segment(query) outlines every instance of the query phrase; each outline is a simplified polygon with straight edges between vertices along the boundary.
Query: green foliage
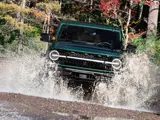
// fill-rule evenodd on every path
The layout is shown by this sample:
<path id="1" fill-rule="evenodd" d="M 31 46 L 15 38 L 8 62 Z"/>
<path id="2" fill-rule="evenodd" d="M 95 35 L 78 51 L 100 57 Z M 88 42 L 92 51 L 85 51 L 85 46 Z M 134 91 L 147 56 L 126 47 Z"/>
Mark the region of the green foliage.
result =
<path id="1" fill-rule="evenodd" d="M 32 8 L 29 8 L 29 5 L 24 8 L 23 8 L 18 4 L 16 3 L 19 1 L 14 0 L 12 4 L 6 4 L 11 2 L 0 2 L 0 52 L 4 52 L 11 51 L 16 52 L 19 38 L 18 39 L 22 25 L 23 27 L 23 43 L 22 41 L 24 51 L 30 51 L 30 49 L 37 51 L 39 51 L 43 49 L 44 43 L 39 41 L 40 37 L 40 33 L 42 30 L 44 21 L 46 17 L 46 13 L 49 11 L 54 15 L 58 16 L 58 18 L 62 19 L 66 19 L 82 21 L 90 22 L 95 23 L 108 24 L 114 26 L 120 26 L 119 21 L 116 20 L 111 18 L 110 19 L 106 19 L 106 18 L 99 9 L 98 7 L 100 0 L 95 1 L 98 3 L 94 3 L 93 8 L 91 8 L 90 3 L 88 0 L 86 5 L 86 3 L 81 3 L 77 1 L 68 0 L 61 0 L 65 2 L 67 4 L 63 4 L 64 9 L 63 7 L 61 10 L 61 7 L 57 0 L 43 0 L 43 2 L 33 1 L 37 4 Z M 150 38 L 144 39 L 136 39 L 131 42 L 137 46 L 138 46 L 138 51 L 145 52 L 154 58 L 153 60 L 160 64 L 160 38 L 148 37 Z M 24 15 L 24 23 L 17 20 L 17 13 L 19 12 Z M 126 22 L 126 19 L 120 22 L 122 22 L 122 24 Z M 160 27 L 158 27 L 159 32 L 160 31 Z M 64 10 L 61 14 L 62 9 Z M 67 1 L 71 2 L 67 3 Z M 135 10 L 137 9 L 135 6 Z M 134 21 L 133 18 L 132 21 Z M 74 4 L 69 4 L 72 3 Z"/>
<path id="2" fill-rule="evenodd" d="M 16 38 L 17 34 L 17 30 L 12 28 L 13 27 L 6 25 L 8 24 L 1 24 L 0 27 L 0 41 L 1 49 L 7 49 L 8 44 L 12 44 L 13 42 Z"/>
<path id="3" fill-rule="evenodd" d="M 145 52 L 149 57 L 150 55 L 150 59 L 155 63 L 160 65 L 160 40 L 159 38 L 155 38 L 155 36 L 149 36 L 148 38 L 144 39 L 141 38 L 133 40 L 132 43 L 133 44 L 137 46 L 137 52 Z"/>
<path id="4" fill-rule="evenodd" d="M 22 41 L 23 51 L 26 52 L 30 50 L 40 51 L 42 48 L 43 44 L 40 40 L 39 36 L 42 29 L 44 18 L 45 20 L 45 15 L 46 15 L 44 11 L 41 11 L 35 8 L 30 8 L 26 6 L 26 8 L 22 8 L 20 5 L 14 4 L 8 4 L 4 2 L 0 2 L 0 52 L 3 53 L 13 52 L 17 52 L 18 48 L 19 42 L 20 31 L 23 31 Z M 18 15 L 18 13 L 21 15 L 23 15 L 24 22 L 20 21 L 17 15 Z"/>
<path id="5" fill-rule="evenodd" d="M 46 2 L 48 3 L 41 2 L 36 4 L 36 7 L 39 9 L 46 11 L 53 11 L 57 13 L 60 12 L 60 6 L 57 1 L 53 1 L 51 2 Z"/>

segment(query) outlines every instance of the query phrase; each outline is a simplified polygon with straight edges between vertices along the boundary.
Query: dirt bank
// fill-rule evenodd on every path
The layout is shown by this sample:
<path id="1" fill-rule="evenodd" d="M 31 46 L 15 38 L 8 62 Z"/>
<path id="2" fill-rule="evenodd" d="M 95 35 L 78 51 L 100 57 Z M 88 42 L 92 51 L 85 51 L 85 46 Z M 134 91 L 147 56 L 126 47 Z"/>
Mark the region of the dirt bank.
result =
<path id="1" fill-rule="evenodd" d="M 57 118 L 61 118 L 61 120 L 66 120 L 66 119 L 70 120 L 75 119 L 77 120 L 80 119 L 80 116 L 95 117 L 97 116 L 99 117 L 103 117 L 112 118 L 110 117 L 119 118 L 124 118 L 138 120 L 160 120 L 160 116 L 150 113 L 145 112 L 141 112 L 129 110 L 118 109 L 110 108 L 98 105 L 75 102 L 61 101 L 60 100 L 48 99 L 37 97 L 29 96 L 18 94 L 4 93 L 0 93 L 0 101 L 6 102 L 10 105 L 8 106 L 11 110 L 11 108 L 16 108 L 16 109 L 21 115 L 30 116 L 37 116 L 40 118 L 45 119 L 43 118 L 49 119 L 53 119 L 60 120 Z M 67 115 L 65 114 L 62 115 L 62 113 L 67 113 Z M 79 115 L 79 117 L 74 117 L 78 115 Z M 61 113 L 61 115 L 59 114 L 57 113 Z M 89 120 L 89 119 L 90 118 L 86 119 Z"/>

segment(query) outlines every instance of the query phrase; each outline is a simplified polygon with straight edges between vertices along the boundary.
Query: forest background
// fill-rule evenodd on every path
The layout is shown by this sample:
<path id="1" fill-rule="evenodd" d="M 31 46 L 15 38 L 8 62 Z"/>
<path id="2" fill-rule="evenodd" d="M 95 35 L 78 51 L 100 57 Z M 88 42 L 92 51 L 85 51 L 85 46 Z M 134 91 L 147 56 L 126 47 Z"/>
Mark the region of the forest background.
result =
<path id="1" fill-rule="evenodd" d="M 131 44 L 137 46 L 137 50 L 142 52 L 146 52 L 153 60 L 156 64 L 160 64 L 160 23 L 159 0 L 0 0 L 0 54 L 6 54 L 10 53 L 19 55 L 28 53 L 41 52 L 45 49 L 45 43 L 40 41 L 40 33 L 45 31 L 45 26 L 50 25 L 57 27 L 60 21 L 65 19 L 70 20 L 80 21 L 110 25 L 120 27 L 123 33 L 123 41 L 124 49 L 127 49 L 128 44 Z"/>

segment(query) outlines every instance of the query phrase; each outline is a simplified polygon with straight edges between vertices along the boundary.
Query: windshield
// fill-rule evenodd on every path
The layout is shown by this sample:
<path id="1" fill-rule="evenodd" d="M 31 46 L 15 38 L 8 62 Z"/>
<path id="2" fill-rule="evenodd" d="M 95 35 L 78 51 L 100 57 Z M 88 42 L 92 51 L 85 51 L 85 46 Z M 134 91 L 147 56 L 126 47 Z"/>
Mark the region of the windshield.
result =
<path id="1" fill-rule="evenodd" d="M 99 29 L 95 28 L 92 28 L 77 26 L 63 25 L 61 29 L 60 34 L 58 40 L 61 41 L 73 42 L 89 44 L 98 46 L 102 47 L 106 47 L 114 49 L 120 49 L 121 43 L 120 39 L 119 32 L 115 32 L 115 31 Z"/>

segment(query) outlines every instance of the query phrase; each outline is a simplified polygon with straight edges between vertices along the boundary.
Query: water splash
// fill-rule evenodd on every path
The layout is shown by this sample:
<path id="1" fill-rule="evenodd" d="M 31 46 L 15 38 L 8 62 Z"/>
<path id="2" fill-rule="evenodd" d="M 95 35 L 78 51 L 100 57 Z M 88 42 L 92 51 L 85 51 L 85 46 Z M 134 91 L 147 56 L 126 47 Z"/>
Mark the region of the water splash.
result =
<path id="1" fill-rule="evenodd" d="M 58 76 L 57 77 L 57 72 L 56 70 L 57 66 L 56 64 L 51 62 L 47 62 L 44 58 L 40 58 L 39 55 L 26 55 L 22 57 L 5 58 L 5 59 L 0 61 L 0 82 L 1 80 L 0 88 L 0 92 L 4 92 L 19 93 L 27 95 L 38 96 L 42 97 L 59 99 L 64 100 L 77 100 L 78 95 L 79 97 L 80 92 L 79 92 L 75 95 L 72 94 L 72 90 L 67 88 L 67 84 L 63 82 L 62 78 Z M 50 70 L 48 70 L 48 66 L 50 66 Z M 61 83 L 57 84 L 57 82 L 58 81 Z"/>
<path id="2" fill-rule="evenodd" d="M 22 57 L 15 57 L 8 59 L 0 60 L 0 82 L 1 80 L 0 88 L 0 92 L 4 92 L 19 93 L 28 95 L 59 99 L 61 100 L 78 101 L 82 101 L 83 93 L 81 89 L 77 89 L 76 93 L 75 90 L 67 88 L 67 83 L 64 83 L 61 77 L 57 75 L 57 70 L 56 72 L 57 65 L 51 62 L 47 62 L 44 58 L 39 57 L 39 55 L 29 56 L 27 55 Z M 101 83 L 97 85 L 93 97 L 93 102 L 102 104 L 106 106 L 115 107 L 119 107 L 129 109 L 140 109 L 145 106 L 149 106 L 157 100 L 157 96 L 156 95 L 160 90 L 158 90 L 160 83 L 160 74 L 158 69 L 155 65 L 151 63 L 147 55 L 143 54 L 136 55 L 127 55 L 125 61 L 125 67 L 122 69 L 120 74 L 116 73 L 116 74 L 108 85 L 107 83 Z M 49 71 L 47 66 L 51 66 Z M 60 85 L 56 83 L 60 81 Z"/>
<path id="3" fill-rule="evenodd" d="M 116 73 L 116 74 L 113 78 L 111 84 L 101 83 L 97 85 L 95 90 L 94 97 L 98 98 L 97 102 L 104 105 L 112 107 L 119 107 L 129 109 L 141 109 L 143 105 L 144 106 L 147 106 L 148 101 L 157 93 L 157 89 L 156 89 L 160 84 L 160 77 L 158 71 L 158 67 L 157 67 L 150 62 L 147 56 L 147 55 L 141 54 L 137 55 L 127 55 L 125 58 L 125 63 L 126 61 L 125 67 L 121 70 L 121 74 Z"/>

